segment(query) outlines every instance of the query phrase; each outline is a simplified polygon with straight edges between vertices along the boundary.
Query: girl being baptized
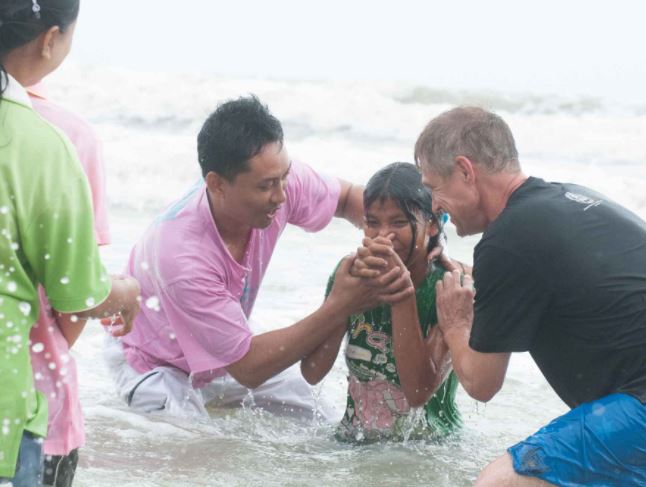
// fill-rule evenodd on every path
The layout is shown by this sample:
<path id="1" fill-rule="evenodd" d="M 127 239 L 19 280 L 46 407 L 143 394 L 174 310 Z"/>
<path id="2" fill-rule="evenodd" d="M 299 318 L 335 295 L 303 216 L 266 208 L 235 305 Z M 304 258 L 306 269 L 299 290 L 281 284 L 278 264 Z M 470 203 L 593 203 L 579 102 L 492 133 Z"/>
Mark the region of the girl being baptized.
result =
<path id="1" fill-rule="evenodd" d="M 337 430 L 337 438 L 351 441 L 400 440 L 410 438 L 443 436 L 455 430 L 462 423 L 454 400 L 458 381 L 451 369 L 449 353 L 437 324 L 435 301 L 435 285 L 446 270 L 436 265 L 429 265 L 428 256 L 438 243 L 442 229 L 441 224 L 432 211 L 431 192 L 423 186 L 417 168 L 411 163 L 393 163 L 378 171 L 369 181 L 364 191 L 365 237 L 393 248 L 392 256 L 387 259 L 388 268 L 395 265 L 409 271 L 415 294 L 391 306 L 384 304 L 360 314 L 348 317 L 346 326 L 335 331 L 311 354 L 301 361 L 303 377 L 312 385 L 318 382 L 330 371 L 344 337 L 348 335 L 345 353 L 349 374 L 346 412 Z M 330 292 L 334 281 L 331 277 L 326 294 Z"/>

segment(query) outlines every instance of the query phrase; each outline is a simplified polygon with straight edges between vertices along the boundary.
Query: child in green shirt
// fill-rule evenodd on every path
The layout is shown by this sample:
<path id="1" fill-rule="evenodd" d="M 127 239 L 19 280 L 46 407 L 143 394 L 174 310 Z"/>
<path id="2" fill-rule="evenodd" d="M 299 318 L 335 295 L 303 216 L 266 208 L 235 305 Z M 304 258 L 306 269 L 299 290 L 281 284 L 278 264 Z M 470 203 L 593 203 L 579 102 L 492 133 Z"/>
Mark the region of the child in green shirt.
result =
<path id="1" fill-rule="evenodd" d="M 72 146 L 65 136 L 34 112 L 24 86 L 31 86 L 59 66 L 69 51 L 79 8 L 79 0 L 5 0 L 0 5 L 0 161 L 0 392 L 0 478 L 11 480 L 14 485 L 40 485 L 41 465 L 41 445 L 37 438 L 45 436 L 47 425 L 47 402 L 34 387 L 29 355 L 29 332 L 39 313 L 38 284 L 43 284 L 61 327 L 70 327 L 87 318 L 118 314 L 124 325 L 119 334 L 127 333 L 139 308 L 137 300 L 139 289 L 137 282 L 130 278 L 110 278 L 101 263 L 94 237 L 92 206 L 87 181 Z"/>
<path id="2" fill-rule="evenodd" d="M 420 175 L 414 165 L 407 163 L 394 163 L 377 172 L 369 181 L 364 191 L 365 237 L 392 249 L 387 267 L 400 266 L 404 277 L 409 279 L 416 292 L 391 305 L 383 304 L 348 318 L 346 326 L 338 329 L 313 353 L 303 359 L 300 370 L 311 385 L 321 380 L 332 367 L 343 339 L 347 334 L 346 361 L 349 371 L 347 404 L 345 414 L 337 430 L 337 438 L 359 442 L 385 439 L 396 440 L 411 438 L 442 436 L 455 430 L 462 422 L 454 400 L 458 382 L 451 370 L 449 354 L 438 327 L 435 305 L 435 283 L 444 275 L 444 269 L 427 263 L 429 254 L 437 245 L 442 226 L 432 211 L 431 194 L 422 184 Z M 333 276 L 328 285 L 328 294 L 333 283 Z"/>

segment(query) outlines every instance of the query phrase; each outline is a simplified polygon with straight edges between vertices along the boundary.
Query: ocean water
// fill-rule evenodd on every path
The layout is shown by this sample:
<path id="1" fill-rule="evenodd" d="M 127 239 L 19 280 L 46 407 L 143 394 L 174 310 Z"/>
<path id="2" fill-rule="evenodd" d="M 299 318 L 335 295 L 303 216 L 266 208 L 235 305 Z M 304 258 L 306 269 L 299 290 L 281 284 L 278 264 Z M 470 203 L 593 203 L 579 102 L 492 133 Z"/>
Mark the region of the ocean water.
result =
<path id="1" fill-rule="evenodd" d="M 202 122 L 219 102 L 254 92 L 284 124 L 287 150 L 293 158 L 305 161 L 320 171 L 363 184 L 375 170 L 395 160 L 411 160 L 415 139 L 429 118 L 459 103 L 481 104 L 500 113 L 514 130 L 524 172 L 547 179 L 576 182 L 593 187 L 646 218 L 646 106 L 622 105 L 607 99 L 568 99 L 557 95 L 453 92 L 409 85 L 218 78 L 195 73 L 159 73 L 87 68 L 67 64 L 48 81 L 51 98 L 90 119 L 104 142 L 111 213 L 113 244 L 102 251 L 106 265 L 113 273 L 122 270 L 131 247 L 153 216 L 199 178 L 195 139 Z M 445 442 L 411 442 L 354 447 L 337 443 L 332 437 L 333 425 L 279 417 L 248 409 L 211 410 L 211 419 L 199 422 L 130 412 L 115 396 L 101 356 L 103 333 L 98 324 L 90 323 L 73 351 L 77 360 L 87 428 L 87 444 L 82 450 L 76 486 L 310 485 L 337 485 L 341 484 L 470 486 L 485 464 L 568 408 L 551 391 L 527 354 L 514 354 L 503 390 L 487 405 L 477 403 L 460 390 L 458 400 L 465 424 L 460 436 Z M 252 317 L 259 332 L 290 324 L 314 310 L 321 302 L 327 277 L 337 261 L 360 243 L 361 232 L 343 221 L 336 221 L 317 235 L 288 227 L 276 250 Z M 346 386 L 343 360 L 339 360 L 317 391 L 344 406 Z M 477 237 L 458 239 L 449 225 L 449 248 L 453 256 L 470 263 Z"/>

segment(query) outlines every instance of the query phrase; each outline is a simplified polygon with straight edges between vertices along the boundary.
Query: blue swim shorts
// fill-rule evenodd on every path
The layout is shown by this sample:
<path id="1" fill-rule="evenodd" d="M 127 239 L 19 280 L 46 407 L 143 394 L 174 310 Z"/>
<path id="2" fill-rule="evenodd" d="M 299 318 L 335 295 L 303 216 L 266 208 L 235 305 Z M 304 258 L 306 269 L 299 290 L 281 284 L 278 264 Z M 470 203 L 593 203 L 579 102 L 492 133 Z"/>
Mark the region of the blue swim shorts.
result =
<path id="1" fill-rule="evenodd" d="M 613 394 L 594 401 L 585 403 L 556 419 L 525 440 L 509 448 L 514 470 L 520 475 L 532 476 L 560 486 L 646 486 L 646 406 L 634 397 L 626 394 Z"/>

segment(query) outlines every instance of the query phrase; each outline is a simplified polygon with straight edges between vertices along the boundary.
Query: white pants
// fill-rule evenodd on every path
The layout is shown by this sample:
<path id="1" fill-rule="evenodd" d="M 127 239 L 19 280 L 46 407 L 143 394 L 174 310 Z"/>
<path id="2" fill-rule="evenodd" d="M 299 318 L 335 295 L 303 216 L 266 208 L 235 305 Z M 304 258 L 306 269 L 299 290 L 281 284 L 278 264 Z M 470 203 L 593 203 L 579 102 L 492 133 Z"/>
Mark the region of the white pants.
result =
<path id="1" fill-rule="evenodd" d="M 341 414 L 330 401 L 323 397 L 317 397 L 316 392 L 303 378 L 297 364 L 271 378 L 256 389 L 247 389 L 229 375 L 216 379 L 201 389 L 194 389 L 188 375 L 182 370 L 168 366 L 157 367 L 145 373 L 136 372 L 127 362 L 120 342 L 108 335 L 104 349 L 104 356 L 119 395 L 129 407 L 141 412 L 149 412 L 163 410 L 170 414 L 180 416 L 208 416 L 205 405 L 220 407 L 233 407 L 242 405 L 261 408 L 275 413 L 312 418 L 316 416 L 328 421 L 337 421 Z"/>

